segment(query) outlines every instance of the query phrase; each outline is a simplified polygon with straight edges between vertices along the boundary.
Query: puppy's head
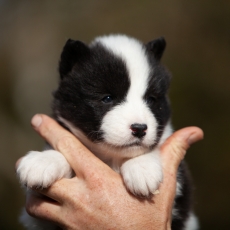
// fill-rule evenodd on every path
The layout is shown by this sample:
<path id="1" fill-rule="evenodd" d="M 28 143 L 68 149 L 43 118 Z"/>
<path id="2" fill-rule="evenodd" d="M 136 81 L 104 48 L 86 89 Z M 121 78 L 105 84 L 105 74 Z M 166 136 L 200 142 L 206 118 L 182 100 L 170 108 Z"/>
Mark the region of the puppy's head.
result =
<path id="1" fill-rule="evenodd" d="M 97 38 L 88 46 L 80 41 L 68 40 L 62 52 L 59 68 L 60 76 L 60 84 L 58 89 L 54 95 L 55 100 L 53 105 L 55 117 L 60 121 L 79 137 L 83 136 L 92 142 L 97 143 L 101 143 L 121 149 L 152 149 L 159 141 L 170 116 L 170 110 L 167 95 L 170 80 L 170 76 L 166 69 L 161 65 L 160 61 L 166 45 L 165 40 L 161 38 L 154 40 L 145 45 L 134 39 L 123 35 L 112 35 Z"/>

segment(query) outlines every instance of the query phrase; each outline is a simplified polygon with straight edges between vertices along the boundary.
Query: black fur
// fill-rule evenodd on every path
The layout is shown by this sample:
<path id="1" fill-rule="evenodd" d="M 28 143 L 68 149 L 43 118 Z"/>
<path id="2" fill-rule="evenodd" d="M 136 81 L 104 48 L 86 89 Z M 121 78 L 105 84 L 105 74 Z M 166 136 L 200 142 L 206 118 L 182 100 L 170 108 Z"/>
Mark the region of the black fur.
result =
<path id="1" fill-rule="evenodd" d="M 152 41 L 147 44 L 147 48 L 152 51 L 156 60 L 160 61 L 160 60 L 162 56 L 166 46 L 166 42 L 164 38 L 162 37 L 159 38 Z"/>
<path id="2" fill-rule="evenodd" d="M 181 193 L 182 195 L 176 197 L 175 199 L 175 203 L 174 207 L 177 211 L 177 216 L 172 219 L 172 229 L 175 230 L 183 230 L 185 226 L 185 221 L 189 216 L 189 210 L 192 210 L 192 184 L 191 178 L 186 164 L 183 160 L 178 169 L 177 181 L 179 181 L 182 187 L 181 188 Z"/>
<path id="3" fill-rule="evenodd" d="M 61 56 L 60 67 L 59 66 L 61 78 L 60 84 L 58 89 L 54 94 L 55 99 L 53 104 L 54 114 L 56 118 L 60 115 L 67 120 L 72 122 L 77 127 L 81 129 L 91 141 L 101 141 L 102 135 L 100 128 L 101 121 L 105 113 L 113 106 L 122 102 L 124 99 L 130 85 L 127 70 L 123 61 L 117 58 L 106 50 L 99 44 L 90 48 L 84 49 L 85 52 L 78 54 L 78 50 L 76 48 L 75 53 L 69 52 L 71 44 L 75 49 L 75 43 L 71 41 L 70 45 L 68 40 Z M 72 65 L 72 69 L 65 63 L 69 60 L 68 58 L 76 60 L 75 56 L 79 57 L 76 63 L 71 61 Z M 106 96 L 111 96 L 113 99 L 112 103 L 104 103 L 103 100 Z M 62 75 L 65 71 L 66 75 Z"/>
<path id="4" fill-rule="evenodd" d="M 100 127 L 103 116 L 114 106 L 123 102 L 130 86 L 130 81 L 125 62 L 106 49 L 99 43 L 89 46 L 79 41 L 74 41 L 69 39 L 66 44 L 61 55 L 60 65 L 59 63 L 60 81 L 59 87 L 54 94 L 53 110 L 54 116 L 57 120 L 59 116 L 71 122 L 74 126 L 79 128 L 91 141 L 96 142 L 103 141 L 103 134 Z M 148 43 L 145 47 L 146 54 L 150 65 L 152 69 L 150 73 L 148 87 L 144 96 L 144 100 L 156 117 L 158 124 L 158 136 L 155 144 L 157 144 L 161 137 L 166 123 L 169 121 L 171 112 L 167 94 L 171 77 L 167 70 L 163 66 L 160 62 L 162 56 L 166 45 L 164 38 L 160 38 Z M 178 218 L 174 218 L 172 222 L 172 230 L 182 230 L 184 226 L 184 222 L 188 217 L 191 206 L 191 187 L 190 182 L 185 165 L 182 163 L 179 168 L 178 179 L 182 185 L 182 196 L 178 196 L 175 201 L 175 207 L 178 211 Z"/>
<path id="5" fill-rule="evenodd" d="M 165 39 L 161 38 L 152 41 L 146 45 L 146 53 L 148 57 L 151 68 L 151 72 L 149 78 L 149 82 L 148 87 L 146 91 L 145 97 L 147 101 L 150 96 L 152 99 L 150 104 L 149 102 L 149 107 L 154 114 L 157 120 L 159 125 L 158 130 L 158 138 L 157 143 L 161 136 L 165 126 L 169 119 L 171 114 L 171 110 L 167 96 L 168 89 L 170 85 L 171 75 L 163 65 L 159 62 L 160 58 L 163 54 L 164 49 L 166 45 Z M 156 56 L 158 57 L 156 60 Z"/>
<path id="6" fill-rule="evenodd" d="M 101 45 L 97 43 L 90 47 L 79 41 L 74 41 L 69 39 L 63 49 L 59 66 L 60 77 L 61 81 L 58 89 L 54 94 L 54 99 L 53 108 L 55 117 L 60 116 L 73 123 L 76 127 L 80 128 L 91 141 L 101 141 L 103 132 L 99 129 L 101 120 L 105 113 L 112 107 L 122 102 L 126 95 L 130 86 L 130 82 L 126 66 L 122 59 L 117 57 L 106 49 Z M 167 92 L 171 77 L 169 73 L 159 61 L 163 53 L 166 44 L 163 38 L 160 38 L 148 43 L 145 47 L 149 62 L 152 69 L 149 79 L 149 85 L 144 96 L 146 102 L 151 110 L 155 115 L 159 124 L 158 129 L 158 137 L 154 144 L 157 144 L 162 134 L 165 125 L 168 121 L 170 117 L 170 108 L 167 96 Z M 113 99 L 112 103 L 103 103 L 103 99 L 107 96 L 111 96 Z"/>

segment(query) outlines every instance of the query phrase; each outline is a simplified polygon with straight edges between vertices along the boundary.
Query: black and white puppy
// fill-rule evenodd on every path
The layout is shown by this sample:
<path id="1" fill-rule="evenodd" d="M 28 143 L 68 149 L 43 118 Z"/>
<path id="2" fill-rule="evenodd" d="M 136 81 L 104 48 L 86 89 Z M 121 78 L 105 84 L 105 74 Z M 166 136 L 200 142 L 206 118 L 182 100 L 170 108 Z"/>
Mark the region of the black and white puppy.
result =
<path id="1" fill-rule="evenodd" d="M 79 41 L 68 40 L 62 52 L 59 68 L 61 81 L 58 88 L 54 95 L 53 110 L 54 116 L 58 122 L 71 131 L 86 146 L 98 157 L 113 169 L 121 174 L 128 190 L 135 195 L 143 197 L 148 197 L 156 191 L 163 178 L 159 147 L 172 132 L 170 121 L 170 108 L 167 93 L 171 77 L 160 61 L 166 45 L 165 40 L 161 38 L 152 41 L 145 45 L 133 38 L 122 35 L 111 35 L 96 38 L 89 46 Z M 30 151 L 22 160 L 17 170 L 21 183 L 31 187 L 48 187 L 55 181 L 64 177 L 71 177 L 72 170 L 62 154 L 57 151 L 50 149 L 43 152 Z M 184 162 L 179 167 L 178 173 L 177 192 L 173 212 L 172 230 L 192 230 L 197 229 L 197 222 L 191 210 L 191 188 Z M 25 215 L 22 219 L 28 229 L 56 229 L 56 227 L 36 220 Z"/>

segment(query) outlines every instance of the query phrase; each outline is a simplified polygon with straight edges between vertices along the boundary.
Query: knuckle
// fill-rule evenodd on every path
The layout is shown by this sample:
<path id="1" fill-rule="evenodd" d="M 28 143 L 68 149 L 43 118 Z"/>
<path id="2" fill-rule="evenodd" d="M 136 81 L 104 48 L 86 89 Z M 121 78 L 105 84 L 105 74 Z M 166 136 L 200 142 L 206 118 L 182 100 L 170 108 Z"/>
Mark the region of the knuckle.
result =
<path id="1" fill-rule="evenodd" d="M 74 138 L 70 136 L 66 135 L 67 136 L 63 136 L 58 139 L 56 143 L 56 146 L 57 150 L 63 153 L 64 152 L 68 152 L 74 149 Z"/>
<path id="2" fill-rule="evenodd" d="M 35 217 L 36 215 L 36 206 L 34 205 L 32 200 L 30 199 L 29 198 L 26 202 L 25 207 L 26 212 L 31 216 Z"/>
<path id="3" fill-rule="evenodd" d="M 38 129 L 37 127 L 38 131 L 42 137 L 47 138 L 53 133 L 53 127 L 50 125 L 46 124 L 45 120 L 40 127 L 39 125 Z"/>
<path id="4" fill-rule="evenodd" d="M 184 157 L 188 148 L 188 146 L 187 146 L 183 143 L 175 141 L 171 146 L 172 147 L 172 151 L 176 159 L 181 160 L 179 161 L 183 160 Z"/>

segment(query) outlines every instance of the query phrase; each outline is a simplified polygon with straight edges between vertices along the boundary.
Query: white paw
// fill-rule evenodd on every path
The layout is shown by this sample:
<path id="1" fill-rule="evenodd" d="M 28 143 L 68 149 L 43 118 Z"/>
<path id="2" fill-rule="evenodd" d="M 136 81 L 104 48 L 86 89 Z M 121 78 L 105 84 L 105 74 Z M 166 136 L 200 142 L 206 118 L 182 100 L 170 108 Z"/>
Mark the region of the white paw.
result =
<path id="1" fill-rule="evenodd" d="M 72 170 L 69 165 L 65 158 L 62 154 L 57 151 L 53 150 L 47 150 L 43 152 L 32 151 L 28 153 L 25 157 L 23 157 L 17 169 L 17 173 L 20 180 L 21 184 L 31 188 L 34 187 L 41 188 L 45 188 L 49 186 L 54 182 L 59 179 L 64 177 L 71 178 L 72 174 Z"/>
<path id="2" fill-rule="evenodd" d="M 163 175 L 162 168 L 159 156 L 157 153 L 148 153 L 129 160 L 124 163 L 121 167 L 121 173 L 123 177 L 124 182 L 128 190 L 135 195 L 140 196 L 148 197 L 155 193 L 163 179 Z"/>

